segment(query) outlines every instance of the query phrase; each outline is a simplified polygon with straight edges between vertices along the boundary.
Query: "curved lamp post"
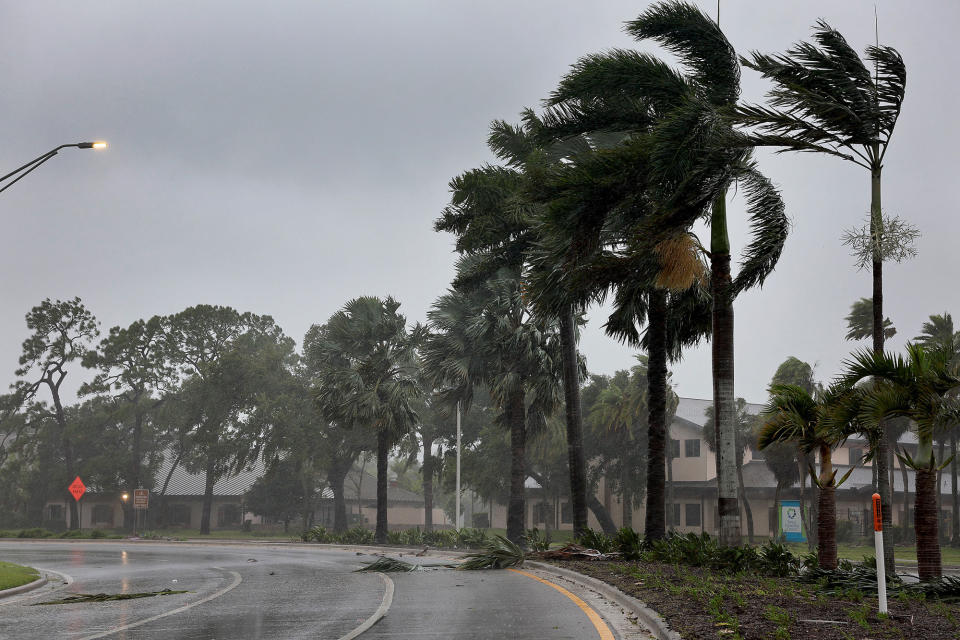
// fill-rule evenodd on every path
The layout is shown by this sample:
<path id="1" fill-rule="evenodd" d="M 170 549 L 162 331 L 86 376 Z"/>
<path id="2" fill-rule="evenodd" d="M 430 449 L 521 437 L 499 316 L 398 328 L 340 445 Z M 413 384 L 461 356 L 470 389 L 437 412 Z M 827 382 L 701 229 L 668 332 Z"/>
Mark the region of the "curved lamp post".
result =
<path id="1" fill-rule="evenodd" d="M 56 155 L 62 149 L 72 147 L 82 149 L 104 149 L 108 146 L 106 142 L 81 142 L 79 143 L 67 144 L 61 145 L 42 155 L 13 171 L 0 178 L 0 185 L 12 178 L 10 182 L 6 184 L 0 189 L 0 194 L 41 165 Z"/>

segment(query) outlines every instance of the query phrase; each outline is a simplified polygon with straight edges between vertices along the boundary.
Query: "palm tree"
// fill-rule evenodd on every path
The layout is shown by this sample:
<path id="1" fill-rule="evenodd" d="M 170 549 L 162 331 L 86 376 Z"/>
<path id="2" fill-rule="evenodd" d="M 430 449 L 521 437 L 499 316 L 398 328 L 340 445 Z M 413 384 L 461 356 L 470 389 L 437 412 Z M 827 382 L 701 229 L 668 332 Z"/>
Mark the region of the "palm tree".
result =
<path id="1" fill-rule="evenodd" d="M 401 304 L 389 296 L 384 300 L 370 296 L 351 299 L 321 327 L 311 347 L 310 359 L 318 364 L 316 398 L 324 413 L 345 424 L 375 431 L 377 444 L 377 519 L 375 535 L 377 542 L 385 543 L 387 531 L 387 477 L 389 452 L 400 436 L 408 431 L 417 419 L 412 403 L 421 393 L 416 380 L 416 348 L 423 332 L 418 326 L 408 333 L 405 317 L 396 312 Z"/>
<path id="2" fill-rule="evenodd" d="M 842 443 L 851 432 L 850 428 L 830 420 L 827 414 L 840 392 L 834 391 L 812 395 L 805 389 L 796 385 L 772 385 L 770 399 L 762 414 L 764 422 L 758 437 L 758 446 L 762 450 L 775 443 L 782 442 L 798 443 L 805 452 L 818 452 L 821 466 L 819 477 L 810 468 L 810 474 L 819 489 L 817 527 L 819 566 L 828 569 L 836 569 L 837 563 L 835 490 L 849 475 L 850 471 L 838 481 L 832 465 L 832 449 Z"/>
<path id="3" fill-rule="evenodd" d="M 789 227 L 778 192 L 750 161 L 745 145 L 721 115 L 735 104 L 739 91 L 739 67 L 735 52 L 716 23 L 696 7 L 684 2 L 655 3 L 625 30 L 639 40 L 653 39 L 677 55 L 688 73 L 683 75 L 651 55 L 621 50 L 581 58 L 548 101 L 551 111 L 544 119 L 552 135 L 580 135 L 586 132 L 620 132 L 627 141 L 565 169 L 581 182 L 580 197 L 563 196 L 558 215 L 579 231 L 567 262 L 579 261 L 601 271 L 608 266 L 600 250 L 612 216 L 628 219 L 631 242 L 618 241 L 618 251 L 648 253 L 660 242 L 686 232 L 694 221 L 706 217 L 711 223 L 710 249 L 711 275 L 714 399 L 720 446 L 718 482 L 722 542 L 729 545 L 740 544 L 739 512 L 735 464 L 732 301 L 740 291 L 762 283 L 776 265 Z M 753 237 L 736 280 L 731 277 L 725 199 L 727 188 L 737 180 L 745 190 Z M 636 264 L 629 277 L 637 279 L 643 268 Z"/>
<path id="4" fill-rule="evenodd" d="M 561 378 L 559 337 L 553 324 L 532 315 L 524 297 L 518 271 L 503 267 L 495 276 L 468 288 L 453 288 L 435 302 L 428 315 L 432 332 L 423 349 L 424 366 L 432 384 L 441 390 L 441 401 L 449 403 L 460 399 L 465 407 L 469 407 L 475 387 L 487 387 L 499 411 L 498 421 L 511 431 L 510 495 L 508 507 L 507 538 L 519 543 L 525 529 L 524 485 L 526 476 L 525 453 L 528 430 L 537 430 L 559 405 L 561 391 L 556 381 Z M 458 275 L 469 273 L 476 265 L 472 258 L 463 258 L 458 265 Z"/>
<path id="5" fill-rule="evenodd" d="M 848 330 L 845 336 L 845 340 L 861 340 L 873 337 L 873 306 L 871 298 L 860 298 L 851 305 L 850 313 L 845 318 Z M 883 333 L 886 340 L 896 335 L 896 329 L 889 318 L 885 318 L 883 322 Z"/>
<path id="6" fill-rule="evenodd" d="M 873 429 L 886 418 L 903 417 L 912 421 L 918 440 L 916 457 L 904 452 L 899 461 L 916 472 L 915 532 L 917 540 L 918 572 L 921 580 L 935 580 L 941 576 L 941 560 L 938 535 L 938 512 L 936 498 L 936 474 L 939 466 L 932 446 L 937 432 L 955 424 L 960 417 L 960 410 L 951 395 L 960 385 L 960 378 L 950 369 L 950 354 L 941 350 L 928 351 L 916 344 L 907 344 L 907 356 L 865 351 L 858 352 L 845 362 L 846 372 L 840 381 L 851 387 L 865 378 L 873 377 L 873 387 L 865 390 L 858 408 L 858 420 Z"/>
<path id="7" fill-rule="evenodd" d="M 905 92 L 906 70 L 900 53 L 888 46 L 871 46 L 866 49 L 866 59 L 873 67 L 873 73 L 841 34 L 820 19 L 814 31 L 816 45 L 802 41 L 782 55 L 767 55 L 753 52 L 750 59 L 741 58 L 744 65 L 759 72 L 775 84 L 769 94 L 771 107 L 745 106 L 737 110 L 741 123 L 755 127 L 760 132 L 750 138 L 754 144 L 779 147 L 781 151 L 816 152 L 839 157 L 867 169 L 871 176 L 871 197 L 868 252 L 873 274 L 872 317 L 873 351 L 883 354 L 885 334 L 883 311 L 882 270 L 886 240 L 881 201 L 881 183 L 883 162 L 900 113 Z M 878 489 L 884 504 L 890 504 L 891 495 L 887 471 L 887 438 L 880 437 L 880 450 L 877 455 Z M 893 544 L 885 544 L 884 554 L 891 567 L 893 563 Z M 890 510 L 884 510 L 884 524 L 890 526 Z"/>
<path id="8" fill-rule="evenodd" d="M 525 185 L 540 167 L 558 163 L 566 156 L 586 145 L 584 139 L 538 141 L 534 135 L 543 125 L 531 109 L 522 111 L 523 123 L 517 127 L 499 119 L 492 123 L 487 145 L 507 166 L 488 166 L 466 172 L 451 182 L 452 201 L 435 224 L 436 231 L 450 231 L 458 236 L 456 250 L 462 254 L 474 256 L 470 271 L 459 275 L 454 286 L 464 286 L 492 276 L 503 266 L 521 270 L 529 259 L 530 250 L 538 239 L 538 204 L 529 199 Z M 561 348 L 571 497 L 574 531 L 579 534 L 587 530 L 586 465 L 583 448 L 580 388 L 582 366 L 577 350 L 577 315 L 574 305 L 564 304 L 553 316 L 558 323 Z"/>
<path id="9" fill-rule="evenodd" d="M 928 322 L 924 322 L 921 335 L 914 338 L 914 342 L 928 349 L 938 349 L 943 350 L 947 353 L 951 367 L 955 373 L 960 363 L 960 331 L 954 331 L 954 325 L 950 314 L 945 312 L 941 315 L 931 315 Z M 960 498 L 958 494 L 957 425 L 949 429 L 951 464 L 951 485 L 952 503 L 951 522 L 952 544 L 956 545 L 960 544 Z"/>

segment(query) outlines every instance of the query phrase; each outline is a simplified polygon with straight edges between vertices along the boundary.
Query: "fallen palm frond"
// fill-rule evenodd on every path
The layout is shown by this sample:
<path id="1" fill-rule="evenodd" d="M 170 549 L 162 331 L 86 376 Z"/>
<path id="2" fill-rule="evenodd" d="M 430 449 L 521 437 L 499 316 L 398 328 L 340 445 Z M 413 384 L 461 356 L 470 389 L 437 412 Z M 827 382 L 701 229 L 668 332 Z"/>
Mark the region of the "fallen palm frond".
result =
<path id="1" fill-rule="evenodd" d="M 76 594 L 57 600 L 35 603 L 31 606 L 66 604 L 92 602 L 99 602 L 123 600 L 188 593 L 185 589 L 178 591 L 166 589 L 155 592 L 148 592 L 124 594 L 108 594 L 104 593 L 94 594 Z"/>
<path id="2" fill-rule="evenodd" d="M 355 571 L 360 572 L 381 572 L 385 573 L 396 572 L 411 572 L 424 570 L 422 566 L 397 559 L 385 557 L 381 557 L 375 561 Z"/>
<path id="3" fill-rule="evenodd" d="M 460 570 L 501 569 L 517 566 L 522 566 L 525 556 L 523 550 L 517 545 L 503 536 L 496 535 L 484 543 L 483 551 L 466 555 L 467 559 L 456 568 Z"/>
<path id="4" fill-rule="evenodd" d="M 540 551 L 530 555 L 543 559 L 582 560 L 607 560 L 622 555 L 616 552 L 605 554 L 597 550 L 570 543 L 558 549 Z"/>

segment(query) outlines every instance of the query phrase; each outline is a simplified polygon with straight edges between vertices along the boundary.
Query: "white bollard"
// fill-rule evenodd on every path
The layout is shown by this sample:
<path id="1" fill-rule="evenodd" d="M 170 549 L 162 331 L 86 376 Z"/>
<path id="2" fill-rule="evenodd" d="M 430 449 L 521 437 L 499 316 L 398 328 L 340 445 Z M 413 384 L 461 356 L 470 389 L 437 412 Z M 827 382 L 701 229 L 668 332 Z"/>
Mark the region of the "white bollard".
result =
<path id="1" fill-rule="evenodd" d="M 885 614 L 888 612 L 887 602 L 883 544 L 882 515 L 880 496 L 877 492 L 873 496 L 873 515 L 875 535 L 875 552 L 877 569 L 878 589 L 879 613 Z"/>

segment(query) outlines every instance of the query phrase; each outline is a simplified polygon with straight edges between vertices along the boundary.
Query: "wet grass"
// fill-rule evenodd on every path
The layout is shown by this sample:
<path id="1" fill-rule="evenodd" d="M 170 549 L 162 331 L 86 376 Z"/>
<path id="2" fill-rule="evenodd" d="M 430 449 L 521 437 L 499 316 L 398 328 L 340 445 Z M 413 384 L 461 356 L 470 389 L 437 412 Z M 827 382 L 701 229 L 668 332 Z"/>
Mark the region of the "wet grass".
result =
<path id="1" fill-rule="evenodd" d="M 873 558 L 875 554 L 872 540 L 867 544 L 838 544 L 838 558 L 859 561 L 866 557 Z M 947 545 L 941 545 L 942 565 L 955 565 L 960 566 L 960 548 Z M 904 546 L 896 545 L 895 550 L 895 557 L 898 562 L 917 563 L 916 546 Z M 804 543 L 787 543 L 788 548 L 796 555 L 802 555 L 808 553 L 808 546 Z"/>
<path id="2" fill-rule="evenodd" d="M 5 562 L 0 562 L 0 590 L 12 588 L 27 584 L 39 578 L 38 572 L 32 568 Z"/>

